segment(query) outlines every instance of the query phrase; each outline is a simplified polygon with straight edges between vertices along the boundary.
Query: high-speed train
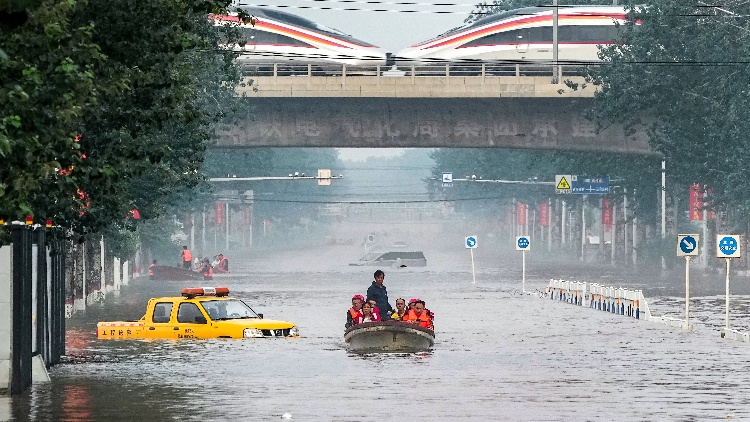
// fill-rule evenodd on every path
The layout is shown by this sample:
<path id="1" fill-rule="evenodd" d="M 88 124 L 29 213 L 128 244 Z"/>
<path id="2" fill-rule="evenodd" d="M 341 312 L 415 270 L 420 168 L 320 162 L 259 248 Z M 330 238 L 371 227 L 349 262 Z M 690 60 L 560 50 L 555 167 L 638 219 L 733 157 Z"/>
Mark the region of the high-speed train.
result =
<path id="1" fill-rule="evenodd" d="M 553 7 L 530 7 L 497 13 L 449 31 L 432 39 L 396 52 L 396 64 L 418 64 L 428 62 L 452 62 L 466 60 L 497 61 L 552 61 L 553 39 Z M 585 62 L 598 61 L 598 45 L 613 44 L 618 38 L 618 24 L 626 23 L 626 12 L 622 6 L 582 6 L 580 7 L 560 7 L 558 13 L 558 61 Z"/>
<path id="2" fill-rule="evenodd" d="M 243 64 L 262 64 L 275 63 L 298 64 L 316 63 L 320 64 L 333 63 L 357 66 L 368 66 L 385 65 L 387 56 L 386 51 L 378 47 L 352 37 L 342 32 L 314 22 L 296 15 L 268 8 L 243 6 L 237 8 L 254 17 L 254 24 L 241 22 L 236 12 L 225 15 L 212 15 L 215 25 L 231 22 L 241 29 L 245 44 L 232 47 L 242 53 L 238 59 Z"/>

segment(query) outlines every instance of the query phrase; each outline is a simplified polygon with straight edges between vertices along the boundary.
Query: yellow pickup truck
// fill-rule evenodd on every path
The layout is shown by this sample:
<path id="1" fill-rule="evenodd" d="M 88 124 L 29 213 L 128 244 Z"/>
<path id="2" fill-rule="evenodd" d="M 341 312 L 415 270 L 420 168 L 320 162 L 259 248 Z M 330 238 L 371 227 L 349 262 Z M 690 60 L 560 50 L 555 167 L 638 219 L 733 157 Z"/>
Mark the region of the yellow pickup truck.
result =
<path id="1" fill-rule="evenodd" d="M 255 313 L 250 307 L 241 300 L 228 297 L 229 289 L 224 287 L 207 288 L 183 288 L 181 296 L 154 298 L 149 300 L 145 315 L 137 321 L 98 322 L 97 327 L 97 336 L 101 339 L 136 339 L 153 338 L 176 339 L 188 338 L 195 339 L 218 338 L 246 338 L 299 337 L 299 329 L 291 322 L 263 319 L 263 315 Z"/>

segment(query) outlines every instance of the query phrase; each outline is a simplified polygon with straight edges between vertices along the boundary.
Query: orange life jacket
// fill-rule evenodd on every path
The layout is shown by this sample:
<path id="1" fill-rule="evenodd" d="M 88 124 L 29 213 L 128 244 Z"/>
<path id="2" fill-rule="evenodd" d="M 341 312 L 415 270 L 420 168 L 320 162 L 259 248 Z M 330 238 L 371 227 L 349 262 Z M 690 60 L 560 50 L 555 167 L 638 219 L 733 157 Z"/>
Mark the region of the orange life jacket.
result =
<path id="1" fill-rule="evenodd" d="M 355 310 L 352 308 L 351 309 L 350 307 L 349 312 L 355 324 L 359 322 L 359 318 L 361 315 L 361 313 L 360 312 Z"/>
<path id="2" fill-rule="evenodd" d="M 203 271 L 202 271 L 204 279 L 212 279 L 213 271 L 213 267 L 210 265 L 206 265 L 203 269 Z"/>
<path id="3" fill-rule="evenodd" d="M 430 329 L 433 329 L 433 324 L 431 319 L 426 310 L 422 312 L 422 314 L 418 316 L 412 308 L 404 318 L 404 321 L 418 323 L 419 326 Z"/>
<path id="4" fill-rule="evenodd" d="M 149 267 L 149 275 L 151 278 L 154 274 L 153 271 L 153 267 L 154 267 L 157 265 L 152 263 Z"/>
<path id="5" fill-rule="evenodd" d="M 182 256 L 183 262 L 192 262 L 192 255 L 190 251 L 186 249 L 184 249 L 182 253 Z"/>

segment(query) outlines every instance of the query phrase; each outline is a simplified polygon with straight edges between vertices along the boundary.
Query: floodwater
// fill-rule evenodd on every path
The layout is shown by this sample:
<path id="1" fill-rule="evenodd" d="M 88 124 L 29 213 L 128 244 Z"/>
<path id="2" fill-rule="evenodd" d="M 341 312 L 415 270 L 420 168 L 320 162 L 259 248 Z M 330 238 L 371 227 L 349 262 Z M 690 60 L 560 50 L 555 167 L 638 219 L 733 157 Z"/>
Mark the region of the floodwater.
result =
<path id="1" fill-rule="evenodd" d="M 274 420 L 335 421 L 427 420 L 432 421 L 493 420 L 665 420 L 750 419 L 750 344 L 721 339 L 718 331 L 724 322 L 723 275 L 717 275 L 693 302 L 696 329 L 690 332 L 521 293 L 520 255 L 509 255 L 503 260 L 478 253 L 474 282 L 467 250 L 428 255 L 428 268 L 384 269 L 391 303 L 398 297 L 424 299 L 435 315 L 437 341 L 431 353 L 355 355 L 346 351 L 342 329 L 350 296 L 367 290 L 375 267 L 348 267 L 359 256 L 347 247 L 331 247 L 308 252 L 289 251 L 233 261 L 233 274 L 214 280 L 213 285 L 224 285 L 268 318 L 293 321 L 301 328 L 301 339 L 142 341 L 96 340 L 96 321 L 139 318 L 149 297 L 176 294 L 186 283 L 135 281 L 118 295 L 68 320 L 68 356 L 65 363 L 51 368 L 51 384 L 35 385 L 29 393 L 0 401 L 0 419 L 19 421 L 163 421 L 269 421 Z M 684 283 L 646 277 L 628 286 L 630 274 L 539 265 L 530 256 L 526 290 L 542 290 L 550 277 L 575 276 L 587 281 L 611 280 L 625 287 L 644 288 L 653 314 L 681 316 L 684 311 Z M 748 295 L 732 296 L 732 321 L 740 328 L 748 328 Z"/>

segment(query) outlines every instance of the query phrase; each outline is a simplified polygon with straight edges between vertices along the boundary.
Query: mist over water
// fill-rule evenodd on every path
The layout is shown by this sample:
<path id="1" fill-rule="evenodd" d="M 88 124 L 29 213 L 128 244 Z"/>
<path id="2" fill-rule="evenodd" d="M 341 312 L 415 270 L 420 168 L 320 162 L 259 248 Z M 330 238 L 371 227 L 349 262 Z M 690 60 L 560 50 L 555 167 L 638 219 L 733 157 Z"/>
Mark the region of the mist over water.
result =
<path id="1" fill-rule="evenodd" d="M 321 244 L 306 248 L 247 250 L 230 255 L 232 274 L 217 276 L 212 284 L 225 286 L 268 318 L 293 321 L 301 328 L 301 339 L 165 341 L 106 341 L 95 339 L 96 321 L 140 318 L 148 298 L 175 294 L 189 283 L 139 280 L 124 288 L 119 295 L 68 320 L 68 362 L 51 368 L 51 385 L 35 385 L 29 395 L 10 399 L 6 419 L 22 421 L 175 420 L 279 420 L 285 413 L 294 420 L 323 421 L 372 421 L 419 415 L 424 420 L 591 420 L 603 417 L 612 420 L 690 420 L 750 417 L 750 377 L 742 370 L 748 363 L 747 344 L 720 339 L 718 330 L 723 324 L 722 275 L 695 276 L 696 285 L 704 285 L 705 294 L 693 299 L 695 332 L 689 332 L 520 293 L 520 256 L 505 241 L 477 233 L 481 245 L 475 252 L 476 284 L 472 283 L 470 252 L 462 245 L 471 225 L 457 221 L 447 224 L 426 222 L 401 226 L 372 224 L 364 231 L 360 223 L 342 224 L 336 228 L 336 237 L 354 236 L 352 244 Z M 392 304 L 397 297 L 421 297 L 436 315 L 436 345 L 430 353 L 354 355 L 346 351 L 343 337 L 345 314 L 352 294 L 364 294 L 377 267 L 355 267 L 347 265 L 364 254 L 364 235 L 375 232 L 378 241 L 370 247 L 387 249 L 397 238 L 424 252 L 429 264 L 421 268 L 382 268 Z M 653 313 L 679 316 L 684 309 L 684 291 L 679 290 L 683 268 L 670 275 L 579 264 L 572 260 L 555 260 L 541 250 L 528 254 L 527 291 L 542 290 L 550 277 L 565 277 L 644 289 Z M 747 327 L 750 296 L 732 296 L 732 322 Z"/>
<path id="2" fill-rule="evenodd" d="M 216 421 L 268 421 L 284 419 L 311 421 L 371 421 L 413 419 L 432 421 L 495 420 L 689 420 L 750 418 L 750 386 L 748 344 L 721 339 L 718 330 L 724 326 L 724 276 L 719 272 L 703 272 L 694 266 L 691 277 L 692 332 L 521 293 L 521 254 L 513 249 L 515 239 L 499 217 L 481 218 L 452 213 L 450 204 L 408 201 L 429 196 L 421 179 L 429 176 L 429 166 L 412 168 L 364 162 L 335 193 L 342 204 L 326 208 L 331 215 L 325 231 L 313 224 L 284 228 L 280 219 L 253 248 L 216 250 L 229 256 L 231 274 L 217 276 L 209 285 L 224 286 L 267 318 L 291 321 L 300 327 L 301 339 L 141 341 L 97 340 L 96 322 L 140 319 L 149 298 L 174 295 L 197 283 L 136 280 L 115 295 L 68 320 L 66 363 L 51 368 L 52 383 L 34 385 L 28 394 L 0 400 L 0 420 L 27 421 L 177 420 Z M 365 294 L 376 268 L 383 270 L 391 304 L 398 298 L 420 297 L 435 314 L 436 344 L 430 352 L 409 354 L 355 354 L 347 352 L 343 337 L 346 312 L 353 294 Z M 527 254 L 526 291 L 542 292 L 551 277 L 643 290 L 652 314 L 684 318 L 685 270 L 679 261 L 664 273 L 656 260 L 642 259 L 640 266 L 612 266 L 605 260 L 580 261 L 574 250 L 550 248 L 532 237 L 532 248 Z M 428 266 L 403 268 L 348 265 L 371 251 L 423 251 Z M 750 286 L 747 278 L 733 275 L 730 317 L 733 328 L 749 330 Z M 479 238 L 473 254 L 476 283 L 473 276 L 470 250 L 463 245 L 466 235 Z M 381 203 L 343 204 L 357 197 Z"/>

